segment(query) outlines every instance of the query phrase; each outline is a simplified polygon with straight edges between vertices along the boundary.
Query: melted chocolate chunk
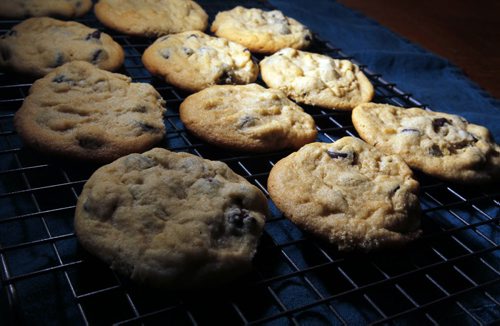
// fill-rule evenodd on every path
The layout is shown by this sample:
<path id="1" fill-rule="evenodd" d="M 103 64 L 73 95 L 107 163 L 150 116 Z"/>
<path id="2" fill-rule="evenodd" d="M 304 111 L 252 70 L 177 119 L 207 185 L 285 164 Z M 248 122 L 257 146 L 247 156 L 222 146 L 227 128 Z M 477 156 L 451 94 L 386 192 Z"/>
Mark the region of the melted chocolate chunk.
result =
<path id="1" fill-rule="evenodd" d="M 444 155 L 443 154 L 441 150 L 438 145 L 434 144 L 433 144 L 431 148 L 429 148 L 429 154 L 436 157 L 440 157 Z"/>
<path id="2" fill-rule="evenodd" d="M 143 105 L 142 105 L 135 107 L 131 110 L 134 112 L 144 113 L 147 112 L 147 107 Z"/>
<path id="3" fill-rule="evenodd" d="M 454 154 L 459 150 L 464 148 L 470 146 L 478 140 L 476 139 L 472 141 L 466 140 L 465 140 L 455 143 L 450 144 L 449 148 L 450 152 Z"/>
<path id="4" fill-rule="evenodd" d="M 162 49 L 161 51 L 160 49 L 160 54 L 163 58 L 168 59 L 170 58 L 171 53 L 169 49 Z"/>
<path id="5" fill-rule="evenodd" d="M 234 84 L 235 80 L 234 77 L 234 73 L 231 69 L 230 71 L 226 70 L 219 76 L 219 77 L 216 82 L 218 84 Z"/>
<path id="6" fill-rule="evenodd" d="M 442 126 L 443 127 L 446 124 L 452 124 L 452 122 L 445 118 L 437 118 L 432 121 L 433 130 L 436 132 L 438 132 Z"/>
<path id="7" fill-rule="evenodd" d="M 309 35 L 307 35 L 304 37 L 306 41 L 311 41 L 311 36 Z"/>
<path id="8" fill-rule="evenodd" d="M 250 215 L 249 211 L 245 209 L 241 209 L 237 207 L 233 207 L 226 211 L 225 216 L 228 223 L 230 227 L 230 231 L 235 234 L 241 234 L 243 230 L 250 228 L 256 225 L 257 221 L 254 217 Z"/>
<path id="9" fill-rule="evenodd" d="M 64 75 L 58 75 L 52 79 L 52 82 L 59 83 L 67 82 L 68 83 L 72 83 L 73 81 L 73 80 L 69 78 Z"/>
<path id="10" fill-rule="evenodd" d="M 98 63 L 101 59 L 101 58 L 104 53 L 105 52 L 101 49 L 99 49 L 95 51 L 92 56 L 91 61 L 94 64 Z"/>
<path id="11" fill-rule="evenodd" d="M 85 40 L 98 39 L 100 39 L 101 33 L 99 30 L 97 30 L 91 33 L 86 36 Z"/>
<path id="12" fill-rule="evenodd" d="M 138 122 L 137 124 L 141 130 L 141 131 L 151 133 L 156 133 L 160 132 L 160 129 L 156 127 L 146 123 L 142 122 Z"/>
<path id="13" fill-rule="evenodd" d="M 240 118 L 238 127 L 241 128 L 245 128 L 249 127 L 254 126 L 257 119 L 256 118 L 251 116 L 246 116 L 246 115 L 241 118 Z"/>
<path id="14" fill-rule="evenodd" d="M 406 133 L 411 134 L 411 133 L 420 134 L 420 131 L 416 129 L 406 128 L 401 130 L 402 133 Z"/>
<path id="15" fill-rule="evenodd" d="M 62 65 L 62 63 L 63 65 L 65 61 L 64 59 L 64 55 L 60 52 L 56 54 L 55 62 L 54 63 L 52 67 L 58 67 Z"/>
<path id="16" fill-rule="evenodd" d="M 183 51 L 188 57 L 191 56 L 194 52 L 191 48 L 183 47 L 182 49 Z"/>
<path id="17" fill-rule="evenodd" d="M 350 155 L 350 153 L 336 152 L 332 150 L 328 150 L 327 152 L 330 157 L 334 159 L 341 159 L 348 158 Z"/>
<path id="18" fill-rule="evenodd" d="M 79 146 L 86 149 L 92 149 L 90 150 L 97 149 L 103 146 L 103 141 L 99 139 L 87 136 L 78 139 Z"/>

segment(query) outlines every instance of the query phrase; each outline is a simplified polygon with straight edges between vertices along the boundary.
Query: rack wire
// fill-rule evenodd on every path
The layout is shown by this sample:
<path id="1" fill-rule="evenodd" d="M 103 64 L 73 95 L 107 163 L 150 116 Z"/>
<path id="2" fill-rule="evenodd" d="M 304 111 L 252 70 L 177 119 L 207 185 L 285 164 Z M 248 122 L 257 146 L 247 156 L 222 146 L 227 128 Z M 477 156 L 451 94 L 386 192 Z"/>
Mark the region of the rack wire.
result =
<path id="1" fill-rule="evenodd" d="M 402 250 L 373 253 L 340 253 L 332 246 L 299 229 L 283 216 L 270 200 L 271 212 L 255 258 L 253 271 L 241 280 L 217 291 L 175 292 L 145 289 L 123 278 L 79 247 L 72 227 L 76 201 L 84 183 L 97 167 L 57 160 L 24 147 L 13 127 L 13 116 L 28 93 L 32 80 L 8 73 L 0 73 L 0 270 L 2 291 L 0 300 L 0 323 L 25 324 L 87 324 L 148 325 L 153 324 L 206 325 L 391 324 L 489 324 L 500 320 L 499 211 L 500 205 L 498 189 L 491 187 L 468 187 L 446 183 L 420 173 L 415 174 L 421 185 L 423 237 Z M 167 134 L 160 146 L 176 151 L 185 151 L 210 159 L 223 161 L 267 194 L 266 183 L 269 171 L 278 160 L 290 153 L 286 151 L 251 155 L 222 150 L 206 144 L 188 133 L 179 119 L 178 107 L 187 94 L 150 75 L 144 68 L 139 58 L 153 40 L 126 36 L 107 29 L 98 22 L 91 13 L 77 21 L 107 32 L 125 48 L 126 60 L 122 72 L 137 81 L 151 83 L 166 99 L 168 112 L 165 116 Z M 352 125 L 350 114 L 302 106 L 317 122 L 318 141 L 330 142 L 347 135 L 357 135 Z M 376 88 L 375 101 L 406 107 L 427 107 L 357 61 Z M 311 51 L 329 55 L 335 58 L 352 59 L 339 49 L 317 38 Z M 203 4 L 212 19 L 217 11 L 233 8 L 233 3 L 220 1 Z M 245 6 L 272 9 L 268 2 L 246 1 Z M 16 20 L 1 20 L 0 33 L 20 22 Z"/>

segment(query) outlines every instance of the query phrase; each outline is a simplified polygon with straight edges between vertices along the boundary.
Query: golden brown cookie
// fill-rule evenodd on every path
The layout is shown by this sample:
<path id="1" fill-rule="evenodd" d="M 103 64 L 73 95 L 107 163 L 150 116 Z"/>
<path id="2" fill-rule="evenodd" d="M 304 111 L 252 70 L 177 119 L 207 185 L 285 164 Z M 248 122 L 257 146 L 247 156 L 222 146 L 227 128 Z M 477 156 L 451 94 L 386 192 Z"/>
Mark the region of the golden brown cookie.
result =
<path id="1" fill-rule="evenodd" d="M 324 55 L 286 48 L 265 59 L 260 62 L 262 78 L 269 87 L 282 90 L 288 96 L 299 103 L 319 106 L 330 109 L 351 110 L 358 104 L 368 102 L 374 97 L 374 88 L 358 66 L 347 60 L 337 60 Z"/>
<path id="2" fill-rule="evenodd" d="M 272 168 L 268 180 L 268 189 L 271 197 L 276 205 L 291 221 L 308 231 L 337 245 L 340 250 L 348 250 L 359 249 L 367 251 L 387 247 L 401 246 L 417 238 L 420 234 L 420 219 L 419 202 L 417 196 L 419 185 L 412 177 L 412 171 L 398 155 L 386 155 L 359 139 L 351 137 L 345 137 L 333 143 L 314 143 L 306 145 L 296 152 L 281 160 Z"/>
<path id="3" fill-rule="evenodd" d="M 188 97 L 180 106 L 180 117 L 187 129 L 204 140 L 215 145 L 239 151 L 268 152 L 288 148 L 297 149 L 307 143 L 314 141 L 317 133 L 313 118 L 291 101 L 280 91 L 265 88 L 256 84 L 238 86 L 214 86 L 203 90 Z"/>
<path id="4" fill-rule="evenodd" d="M 368 103 L 356 107 L 352 114 L 353 123 L 360 136 L 366 141 L 386 153 L 398 154 L 412 167 L 439 178 L 460 183 L 481 183 L 498 181 L 500 177 L 500 147 L 491 138 L 489 131 L 484 127 L 466 122 L 464 118 L 454 115 L 415 108 L 406 109 L 385 104 Z"/>
<path id="5" fill-rule="evenodd" d="M 163 35 L 187 31 L 196 30 L 202 31 L 206 29 L 208 22 L 208 17 L 204 10 L 196 2 L 189 0 L 100 0 L 95 6 L 95 15 L 103 24 L 110 28 L 129 35 L 148 37 L 158 37 Z"/>
<path id="6" fill-rule="evenodd" d="M 266 11 L 254 8 L 249 9 L 239 6 L 231 10 L 218 13 L 211 27 L 211 31 L 216 35 L 233 41 L 243 45 L 255 53 L 273 53 L 281 49 L 288 47 L 299 49 L 303 49 L 309 46 L 312 40 L 312 33 L 303 25 L 294 19 L 286 16 L 280 10 Z"/>
<path id="7" fill-rule="evenodd" d="M 225 163 L 206 160 L 188 153 L 176 153 L 157 148 L 142 154 L 132 154 L 121 158 L 97 170 L 86 183 L 78 200 L 75 217 L 75 230 L 81 244 L 89 251 L 109 264 L 112 268 L 136 281 L 150 286 L 177 289 L 213 286 L 232 281 L 249 270 L 264 224 L 267 211 L 267 200 L 260 190 L 235 173 Z"/>
<path id="8" fill-rule="evenodd" d="M 163 77 L 167 82 L 185 90 L 193 92 L 218 84 L 246 84 L 255 81 L 258 75 L 258 65 L 253 62 L 250 52 L 242 46 L 222 38 L 213 37 L 198 31 L 192 31 L 161 37 L 145 50 L 142 59 L 145 66 L 152 74 Z"/>
<path id="9" fill-rule="evenodd" d="M 97 30 L 76 22 L 64 21 L 46 17 L 28 19 L 15 26 L 0 38 L 0 68 L 12 69 L 17 72 L 40 77 L 67 62 L 79 60 L 89 62 L 102 69 L 114 71 L 119 68 L 124 60 L 123 48 L 108 35 Z"/>
<path id="10" fill-rule="evenodd" d="M 132 83 L 130 77 L 101 70 L 87 62 L 73 61 L 58 68 L 33 84 L 29 95 L 14 116 L 15 128 L 25 144 L 37 150 L 62 157 L 100 162 L 108 162 L 127 154 L 147 150 L 164 137 L 165 131 L 163 120 L 164 102 L 160 95 L 151 85 L 143 83 Z"/>

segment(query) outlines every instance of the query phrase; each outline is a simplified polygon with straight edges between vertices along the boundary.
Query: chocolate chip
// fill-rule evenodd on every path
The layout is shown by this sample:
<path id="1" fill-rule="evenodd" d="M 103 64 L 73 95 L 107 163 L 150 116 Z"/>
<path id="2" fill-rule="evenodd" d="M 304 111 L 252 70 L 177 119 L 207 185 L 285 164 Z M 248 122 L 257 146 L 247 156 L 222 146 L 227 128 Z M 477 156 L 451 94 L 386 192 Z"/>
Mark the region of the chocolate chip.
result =
<path id="1" fill-rule="evenodd" d="M 77 1 L 75 4 L 76 8 L 80 8 L 82 4 L 82 2 L 81 1 Z"/>
<path id="2" fill-rule="evenodd" d="M 436 132 L 438 132 L 440 128 L 446 124 L 447 123 L 451 125 L 452 123 L 452 122 L 445 118 L 437 118 L 432 121 L 433 130 Z"/>
<path id="3" fill-rule="evenodd" d="M 156 133 L 160 132 L 160 129 L 156 127 L 146 123 L 142 122 L 138 122 L 137 125 L 141 130 L 141 131 L 151 133 Z"/>
<path id="4" fill-rule="evenodd" d="M 244 115 L 239 121 L 238 128 L 245 128 L 249 127 L 254 126 L 257 119 L 255 117 Z"/>
<path id="5" fill-rule="evenodd" d="M 404 129 L 402 129 L 401 132 L 404 133 L 413 134 L 411 133 L 416 134 L 420 134 L 420 131 L 416 129 L 406 128 Z"/>
<path id="6" fill-rule="evenodd" d="M 225 212 L 225 217 L 227 222 L 229 226 L 229 231 L 237 235 L 241 234 L 242 232 L 251 228 L 255 226 L 258 221 L 251 215 L 249 211 L 245 209 L 241 209 L 238 207 L 232 207 Z"/>
<path id="7" fill-rule="evenodd" d="M 161 56 L 166 59 L 169 59 L 171 54 L 171 51 L 168 49 L 162 49 L 159 51 Z"/>
<path id="8" fill-rule="evenodd" d="M 465 140 L 455 143 L 450 144 L 449 149 L 452 154 L 456 153 L 458 149 L 459 150 L 471 145 L 477 141 L 477 139 L 473 140 L 474 141 Z"/>
<path id="9" fill-rule="evenodd" d="M 194 52 L 191 48 L 183 47 L 182 49 L 183 51 L 188 57 L 191 56 Z"/>
<path id="10" fill-rule="evenodd" d="M 69 83 L 73 82 L 73 80 L 69 78 L 68 78 L 64 75 L 58 75 L 52 79 L 52 82 L 58 83 L 62 83 L 65 82 Z"/>
<path id="11" fill-rule="evenodd" d="M 63 63 L 64 65 L 64 55 L 60 52 L 56 54 L 55 61 L 52 67 L 58 67 L 62 65 Z"/>
<path id="12" fill-rule="evenodd" d="M 394 196 L 399 189 L 400 189 L 400 185 L 397 186 L 397 187 L 391 190 L 390 195 L 393 196 Z"/>
<path id="13" fill-rule="evenodd" d="M 131 110 L 134 112 L 144 113 L 147 112 L 147 107 L 143 105 L 142 105 L 135 107 Z"/>
<path id="14" fill-rule="evenodd" d="M 334 159 L 341 159 L 348 158 L 350 155 L 350 153 L 336 152 L 332 150 L 328 150 L 327 152 L 330 157 Z"/>
<path id="15" fill-rule="evenodd" d="M 91 33 L 86 36 L 85 40 L 98 39 L 100 39 L 101 33 L 99 30 L 97 30 Z"/>
<path id="16" fill-rule="evenodd" d="M 88 212 L 90 211 L 90 204 L 88 198 L 83 205 L 83 209 Z"/>
<path id="17" fill-rule="evenodd" d="M 438 145 L 434 144 L 433 144 L 431 148 L 429 148 L 429 154 L 436 157 L 440 157 L 444 155 L 443 154 L 441 150 Z"/>
<path id="18" fill-rule="evenodd" d="M 309 35 L 307 35 L 303 38 L 307 41 L 311 41 L 311 36 Z"/>
<path id="19" fill-rule="evenodd" d="M 234 71 L 230 70 L 224 70 L 222 74 L 219 77 L 216 82 L 218 84 L 232 84 L 235 82 L 234 75 Z"/>
<path id="20" fill-rule="evenodd" d="M 101 59 L 101 58 L 105 52 L 101 49 L 99 49 L 95 51 L 92 56 L 91 61 L 94 64 L 98 63 Z"/>
<path id="21" fill-rule="evenodd" d="M 79 139 L 78 140 L 79 146 L 86 149 L 97 149 L 103 146 L 103 141 L 93 137 L 85 136 Z"/>

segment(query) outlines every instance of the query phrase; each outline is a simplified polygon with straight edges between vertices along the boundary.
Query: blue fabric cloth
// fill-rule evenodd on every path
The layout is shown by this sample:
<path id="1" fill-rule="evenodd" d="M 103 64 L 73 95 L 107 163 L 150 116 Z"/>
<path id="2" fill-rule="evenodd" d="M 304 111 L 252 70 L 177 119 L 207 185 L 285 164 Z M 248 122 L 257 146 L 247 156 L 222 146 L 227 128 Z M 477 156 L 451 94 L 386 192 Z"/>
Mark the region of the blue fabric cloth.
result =
<path id="1" fill-rule="evenodd" d="M 500 140 L 500 101 L 493 98 L 466 77 L 461 70 L 443 58 L 429 52 L 397 35 L 386 28 L 358 13 L 334 1 L 328 0 L 322 0 L 311 2 L 306 2 L 302 0 L 270 0 L 269 2 L 289 16 L 295 18 L 318 34 L 323 39 L 340 48 L 360 62 L 367 65 L 370 70 L 383 75 L 383 79 L 397 84 L 400 89 L 411 94 L 419 101 L 429 106 L 432 110 L 461 115 L 473 123 L 484 125 L 490 130 L 497 142 Z"/>

